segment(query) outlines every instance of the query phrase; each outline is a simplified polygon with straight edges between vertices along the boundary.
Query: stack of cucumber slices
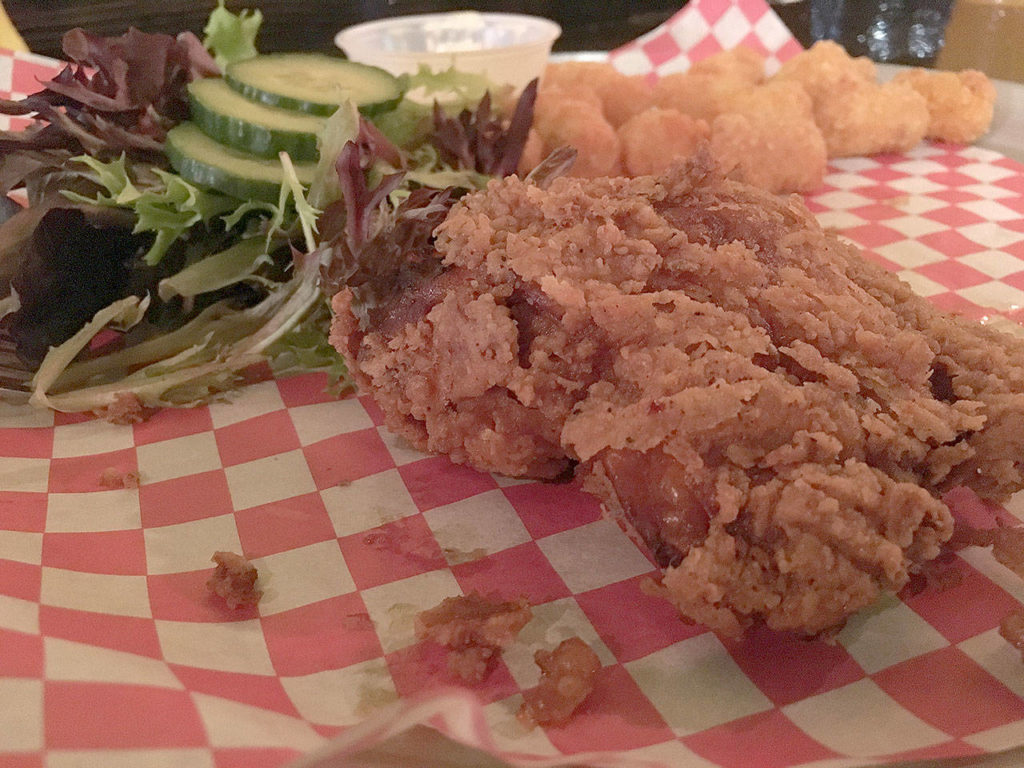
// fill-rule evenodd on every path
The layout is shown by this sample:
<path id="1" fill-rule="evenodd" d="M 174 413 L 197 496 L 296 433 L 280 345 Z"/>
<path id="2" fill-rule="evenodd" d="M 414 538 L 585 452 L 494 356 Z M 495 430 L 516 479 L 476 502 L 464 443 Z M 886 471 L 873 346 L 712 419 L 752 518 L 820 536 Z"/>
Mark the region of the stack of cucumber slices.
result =
<path id="1" fill-rule="evenodd" d="M 308 186 L 318 159 L 317 139 L 327 118 L 343 103 L 351 100 L 368 118 L 393 108 L 404 95 L 400 80 L 384 70 L 344 59 L 315 53 L 283 53 L 258 56 L 228 65 L 224 77 L 195 80 L 189 87 L 192 120 L 184 122 L 169 131 L 164 148 L 175 171 L 190 182 L 245 200 L 277 201 L 284 174 L 278 153 L 285 152 L 291 157 L 299 181 Z"/>

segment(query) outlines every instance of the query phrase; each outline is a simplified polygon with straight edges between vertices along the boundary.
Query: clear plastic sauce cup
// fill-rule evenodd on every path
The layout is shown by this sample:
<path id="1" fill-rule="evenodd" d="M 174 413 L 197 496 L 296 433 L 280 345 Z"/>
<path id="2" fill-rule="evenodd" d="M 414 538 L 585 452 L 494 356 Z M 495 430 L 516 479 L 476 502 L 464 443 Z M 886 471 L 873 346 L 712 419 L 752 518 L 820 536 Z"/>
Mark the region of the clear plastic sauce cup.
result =
<path id="1" fill-rule="evenodd" d="M 559 25 L 545 18 L 515 14 L 461 11 L 457 12 L 404 16 L 363 23 L 344 29 L 335 36 L 335 43 L 351 60 L 380 67 L 394 74 L 413 73 L 424 63 L 436 72 L 453 67 L 459 70 L 484 75 L 497 84 L 509 84 L 518 90 L 543 72 L 553 43 L 561 33 Z"/>

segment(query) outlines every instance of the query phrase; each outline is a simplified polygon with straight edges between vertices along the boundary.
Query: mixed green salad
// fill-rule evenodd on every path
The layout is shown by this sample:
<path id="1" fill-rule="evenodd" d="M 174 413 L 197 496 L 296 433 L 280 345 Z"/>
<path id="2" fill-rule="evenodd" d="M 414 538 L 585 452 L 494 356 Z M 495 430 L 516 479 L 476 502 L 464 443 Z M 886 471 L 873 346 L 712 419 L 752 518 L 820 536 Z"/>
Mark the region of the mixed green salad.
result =
<path id="1" fill-rule="evenodd" d="M 326 369 L 339 390 L 350 384 L 343 362 L 327 341 L 330 296 L 370 254 L 400 254 L 411 243 L 423 243 L 458 195 L 515 171 L 532 119 L 534 84 L 513 101 L 478 76 L 448 70 L 400 76 L 333 56 L 310 53 L 258 54 L 259 10 L 232 12 L 219 0 L 200 39 L 188 32 L 175 37 L 132 30 L 117 38 L 101 38 L 76 28 L 63 38 L 68 64 L 38 92 L 18 101 L 0 101 L 0 113 L 28 117 L 27 129 L 0 133 L 0 187 L 4 221 L 0 228 L 0 372 L 23 373 L 32 404 L 64 411 L 91 411 L 129 420 L 146 408 L 193 405 L 235 388 L 254 365 L 267 364 L 275 374 Z"/>

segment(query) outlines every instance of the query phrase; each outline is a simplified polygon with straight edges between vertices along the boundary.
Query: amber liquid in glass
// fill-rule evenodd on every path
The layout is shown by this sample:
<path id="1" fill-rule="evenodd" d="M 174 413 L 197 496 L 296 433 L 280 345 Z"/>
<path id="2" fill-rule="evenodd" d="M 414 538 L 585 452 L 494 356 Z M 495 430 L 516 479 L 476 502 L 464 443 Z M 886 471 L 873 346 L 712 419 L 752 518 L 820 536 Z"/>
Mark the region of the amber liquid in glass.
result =
<path id="1" fill-rule="evenodd" d="M 945 70 L 979 69 L 991 77 L 1024 82 L 1024 0 L 957 0 L 945 32 L 945 42 L 937 60 L 937 67 Z"/>

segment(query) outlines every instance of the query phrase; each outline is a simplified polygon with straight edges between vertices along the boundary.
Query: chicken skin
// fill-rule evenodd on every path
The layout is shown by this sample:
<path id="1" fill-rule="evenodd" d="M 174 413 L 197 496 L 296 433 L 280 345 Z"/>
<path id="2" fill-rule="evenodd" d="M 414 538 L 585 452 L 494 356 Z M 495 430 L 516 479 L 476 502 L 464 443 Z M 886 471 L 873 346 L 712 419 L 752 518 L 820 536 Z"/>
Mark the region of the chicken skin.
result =
<path id="1" fill-rule="evenodd" d="M 1000 499 L 1024 485 L 1024 344 L 1009 337 L 942 314 L 888 272 L 862 259 L 854 247 L 823 231 L 799 199 L 779 197 L 720 175 L 705 151 L 656 177 L 554 180 L 547 188 L 511 176 L 459 200 L 405 269 L 373 288 L 373 263 L 353 266 L 361 288 L 344 288 L 335 296 L 332 341 L 345 357 L 361 388 L 377 400 L 389 427 L 414 445 L 486 471 L 547 480 L 573 473 L 615 513 L 629 523 L 663 571 L 661 590 L 685 616 L 723 633 L 738 635 L 753 624 L 812 635 L 830 632 L 885 591 L 900 589 L 918 565 L 936 556 L 954 528 L 941 492 L 963 483 L 987 498 Z"/>

